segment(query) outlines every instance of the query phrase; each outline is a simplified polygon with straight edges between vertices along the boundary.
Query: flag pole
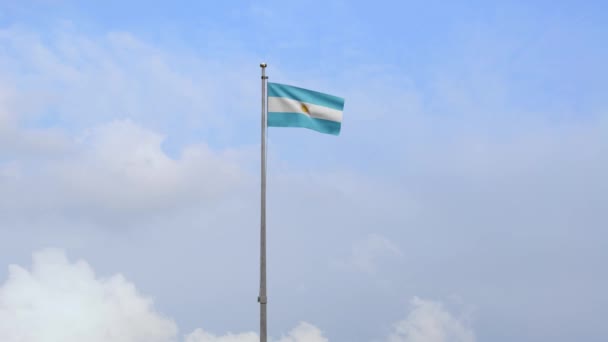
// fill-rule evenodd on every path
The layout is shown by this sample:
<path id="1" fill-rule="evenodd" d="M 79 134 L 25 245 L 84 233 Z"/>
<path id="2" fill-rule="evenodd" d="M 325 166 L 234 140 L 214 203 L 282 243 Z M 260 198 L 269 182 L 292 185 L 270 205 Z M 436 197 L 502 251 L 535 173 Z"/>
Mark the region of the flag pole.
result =
<path id="1" fill-rule="evenodd" d="M 267 99 L 266 94 L 268 78 L 265 73 L 267 63 L 261 63 L 262 99 L 261 136 L 261 199 L 260 244 L 260 290 L 258 300 L 260 304 L 260 342 L 267 342 L 267 314 L 266 267 L 266 153 L 267 131 L 267 111 L 266 107 Z"/>

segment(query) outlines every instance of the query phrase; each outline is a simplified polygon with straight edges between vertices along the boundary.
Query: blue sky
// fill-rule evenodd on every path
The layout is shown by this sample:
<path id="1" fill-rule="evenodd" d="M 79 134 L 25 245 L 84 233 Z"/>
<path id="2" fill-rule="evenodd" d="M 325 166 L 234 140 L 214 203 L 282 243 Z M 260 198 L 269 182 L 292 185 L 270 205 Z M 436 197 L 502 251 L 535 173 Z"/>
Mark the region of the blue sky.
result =
<path id="1" fill-rule="evenodd" d="M 270 80 L 334 94 L 346 98 L 342 132 L 339 138 L 299 129 L 269 129 L 269 328 L 275 342 L 365 341 L 411 342 L 476 341 L 604 341 L 608 336 L 606 327 L 608 274 L 602 268 L 608 255 L 607 214 L 608 131 L 606 9 L 603 2 L 381 2 L 333 1 L 297 3 L 278 2 L 84 2 L 53 0 L 25 2 L 9 0 L 0 5 L 0 196 L 0 300 L 0 341 L 123 341 L 248 342 L 256 340 L 258 275 L 260 62 L 267 61 Z"/>

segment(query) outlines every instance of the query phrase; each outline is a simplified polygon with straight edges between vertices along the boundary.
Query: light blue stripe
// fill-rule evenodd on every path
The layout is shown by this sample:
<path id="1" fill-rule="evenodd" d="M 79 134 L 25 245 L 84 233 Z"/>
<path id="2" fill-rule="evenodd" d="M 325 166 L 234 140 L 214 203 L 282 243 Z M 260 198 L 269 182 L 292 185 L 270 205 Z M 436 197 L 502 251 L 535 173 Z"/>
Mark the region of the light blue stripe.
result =
<path id="1" fill-rule="evenodd" d="M 335 135 L 339 135 L 341 127 L 341 123 L 317 118 L 312 118 L 304 114 L 300 113 L 270 112 L 268 112 L 267 124 L 271 127 L 301 127 L 311 129 L 323 133 Z"/>
<path id="2" fill-rule="evenodd" d="M 299 101 L 327 107 L 342 111 L 344 106 L 344 99 L 339 97 L 305 89 L 287 85 L 268 82 L 268 96 L 273 97 L 283 97 Z"/>

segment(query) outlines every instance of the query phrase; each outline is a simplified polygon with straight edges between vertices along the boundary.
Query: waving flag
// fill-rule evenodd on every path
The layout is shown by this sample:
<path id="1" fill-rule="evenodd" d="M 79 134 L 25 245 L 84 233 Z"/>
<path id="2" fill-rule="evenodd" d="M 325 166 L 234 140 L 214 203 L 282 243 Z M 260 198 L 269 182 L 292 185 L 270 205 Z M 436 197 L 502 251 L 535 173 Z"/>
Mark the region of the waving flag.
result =
<path id="1" fill-rule="evenodd" d="M 344 99 L 339 97 L 305 89 L 287 85 L 268 82 L 268 116 L 267 120 L 268 126 L 275 127 L 301 127 L 311 129 L 323 133 L 339 135 L 342 121 L 344 103 Z"/>

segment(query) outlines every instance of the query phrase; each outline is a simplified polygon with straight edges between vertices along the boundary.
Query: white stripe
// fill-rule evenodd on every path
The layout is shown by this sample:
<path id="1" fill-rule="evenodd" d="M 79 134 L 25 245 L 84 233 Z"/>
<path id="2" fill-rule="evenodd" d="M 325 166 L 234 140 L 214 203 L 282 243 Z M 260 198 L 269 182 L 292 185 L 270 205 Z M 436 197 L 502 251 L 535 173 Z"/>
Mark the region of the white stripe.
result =
<path id="1" fill-rule="evenodd" d="M 342 122 L 342 111 L 323 106 L 308 103 L 281 97 L 268 97 L 268 112 L 292 112 L 305 114 L 310 116 L 310 117 L 328 120 L 338 122 Z M 310 114 L 306 113 L 302 107 L 303 103 L 309 110 Z"/>

